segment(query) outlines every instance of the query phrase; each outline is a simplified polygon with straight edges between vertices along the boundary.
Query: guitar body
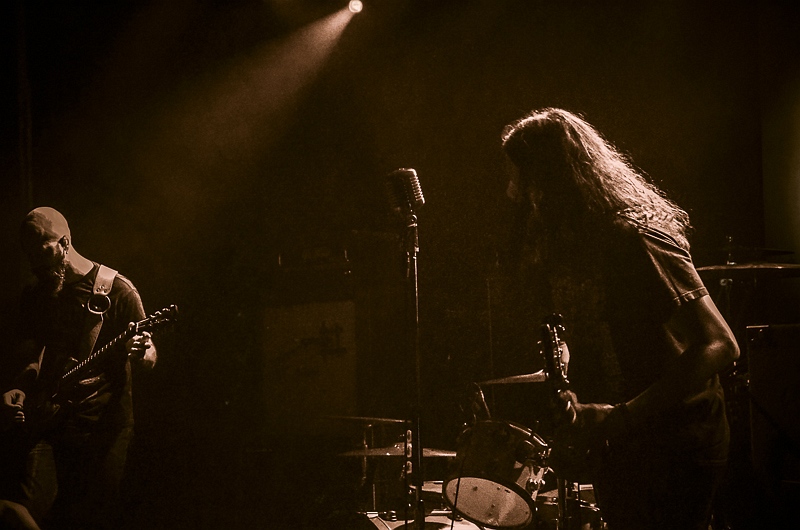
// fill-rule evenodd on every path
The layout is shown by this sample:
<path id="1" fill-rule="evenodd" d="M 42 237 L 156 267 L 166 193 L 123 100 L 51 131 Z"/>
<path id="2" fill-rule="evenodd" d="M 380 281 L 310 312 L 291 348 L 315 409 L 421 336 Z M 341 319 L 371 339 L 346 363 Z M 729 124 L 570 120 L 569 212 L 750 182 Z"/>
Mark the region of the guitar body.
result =
<path id="1" fill-rule="evenodd" d="M 61 375 L 52 384 L 42 385 L 26 397 L 24 409 L 26 419 L 20 424 L 33 444 L 47 433 L 58 430 L 66 425 L 67 421 L 75 416 L 74 412 L 77 406 L 101 392 L 110 383 L 104 372 L 110 364 L 125 362 L 127 354 L 124 345 L 130 338 L 144 331 L 153 331 L 168 323 L 174 322 L 177 317 L 177 307 L 173 305 L 155 313 L 138 322 L 94 352 L 81 362 L 70 358 L 63 368 Z"/>

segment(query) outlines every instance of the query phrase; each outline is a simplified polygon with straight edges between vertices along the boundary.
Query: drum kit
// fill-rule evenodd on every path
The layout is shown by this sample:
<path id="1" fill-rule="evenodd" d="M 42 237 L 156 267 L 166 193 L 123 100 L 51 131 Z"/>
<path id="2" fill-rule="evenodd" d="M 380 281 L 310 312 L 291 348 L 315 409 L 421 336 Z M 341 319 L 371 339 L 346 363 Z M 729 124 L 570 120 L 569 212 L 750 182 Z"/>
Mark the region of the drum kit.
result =
<path id="1" fill-rule="evenodd" d="M 370 447 L 365 434 L 360 448 L 344 452 L 338 456 L 362 459 L 362 465 L 375 460 L 381 462 L 405 460 L 401 473 L 393 477 L 405 494 L 395 498 L 375 492 L 386 485 L 372 479 L 371 505 L 360 514 L 376 528 L 385 529 L 475 529 L 596 530 L 606 528 L 595 502 L 592 486 L 555 478 L 556 488 L 545 491 L 553 472 L 548 463 L 552 448 L 546 439 L 524 425 L 491 417 L 481 390 L 483 386 L 546 382 L 548 378 L 544 371 L 493 379 L 474 384 L 473 410 L 481 412 L 461 432 L 457 439 L 457 451 L 423 448 L 422 456 L 428 462 L 432 459 L 446 459 L 445 470 L 439 480 L 424 480 L 419 497 L 407 473 L 413 448 L 410 429 L 400 436 L 401 441 L 387 446 Z M 410 421 L 387 418 L 365 417 L 337 417 L 341 419 L 362 422 L 365 427 L 365 433 L 377 425 L 410 425 Z M 414 520 L 412 507 L 416 498 L 423 499 L 425 506 L 425 525 L 418 525 Z"/>

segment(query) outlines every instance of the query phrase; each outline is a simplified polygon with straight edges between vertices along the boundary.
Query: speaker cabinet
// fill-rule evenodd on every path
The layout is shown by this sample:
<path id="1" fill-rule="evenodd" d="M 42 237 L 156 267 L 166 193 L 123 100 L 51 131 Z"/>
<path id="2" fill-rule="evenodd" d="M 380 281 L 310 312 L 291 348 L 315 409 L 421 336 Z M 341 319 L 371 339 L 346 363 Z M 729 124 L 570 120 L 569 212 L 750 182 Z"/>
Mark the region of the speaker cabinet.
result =
<path id="1" fill-rule="evenodd" d="M 355 413 L 357 402 L 357 361 L 355 331 L 355 303 L 351 300 L 302 303 L 268 308 L 265 315 L 265 380 L 266 406 L 271 426 L 287 434 L 301 434 L 319 432 L 318 420 L 327 415 L 349 415 Z"/>

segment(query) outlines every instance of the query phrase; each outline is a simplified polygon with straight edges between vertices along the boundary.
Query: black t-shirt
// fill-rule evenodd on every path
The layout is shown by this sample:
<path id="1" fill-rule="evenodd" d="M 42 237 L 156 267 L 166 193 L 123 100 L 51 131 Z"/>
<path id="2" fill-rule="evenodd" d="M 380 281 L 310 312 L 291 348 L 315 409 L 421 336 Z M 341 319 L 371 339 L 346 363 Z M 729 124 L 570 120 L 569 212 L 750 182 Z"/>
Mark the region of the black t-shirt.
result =
<path id="1" fill-rule="evenodd" d="M 34 394 L 54 388 L 61 376 L 69 366 L 70 358 L 80 361 L 90 354 L 86 351 L 82 352 L 80 345 L 86 334 L 87 327 L 86 320 L 92 316 L 86 308 L 99 267 L 96 263 L 92 270 L 78 281 L 68 284 L 55 296 L 43 292 L 35 286 L 25 290 L 21 302 L 21 338 L 35 341 L 38 346 L 45 347 L 37 379 L 32 388 L 24 389 Z M 133 424 L 130 365 L 122 341 L 86 367 L 91 371 L 80 373 L 79 382 L 59 390 L 70 398 L 69 421 L 80 430 L 89 430 L 99 425 L 120 427 Z M 101 348 L 126 330 L 128 323 L 142 320 L 145 316 L 140 296 L 131 281 L 119 274 L 115 277 L 110 295 L 111 305 L 103 315 L 103 324 L 93 350 Z M 29 352 L 30 358 L 24 360 L 26 364 L 37 362 L 39 350 Z"/>
<path id="2" fill-rule="evenodd" d="M 661 377 L 669 364 L 681 354 L 682 338 L 669 322 L 681 305 L 709 294 L 693 265 L 689 252 L 667 234 L 620 216 L 612 225 L 599 231 L 596 239 L 578 252 L 581 256 L 571 256 L 573 265 L 559 268 L 549 278 L 552 310 L 565 316 L 566 336 L 571 355 L 568 374 L 572 388 L 582 402 L 616 403 L 629 400 L 643 391 Z M 716 376 L 705 388 L 673 409 L 650 419 L 634 434 L 651 447 L 701 460 L 725 460 L 728 430 L 724 412 L 722 389 Z"/>

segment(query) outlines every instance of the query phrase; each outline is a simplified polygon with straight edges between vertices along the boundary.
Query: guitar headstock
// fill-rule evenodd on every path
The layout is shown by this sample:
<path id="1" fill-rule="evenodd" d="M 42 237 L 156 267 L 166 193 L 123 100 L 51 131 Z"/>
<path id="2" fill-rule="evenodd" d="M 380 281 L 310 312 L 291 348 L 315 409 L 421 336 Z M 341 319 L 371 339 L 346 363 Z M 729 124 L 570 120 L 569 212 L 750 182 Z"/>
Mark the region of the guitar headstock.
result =
<path id="1" fill-rule="evenodd" d="M 178 311 L 177 305 L 173 305 L 161 309 L 136 324 L 136 331 L 151 331 L 173 322 L 177 321 Z"/>
<path id="2" fill-rule="evenodd" d="M 544 369 L 548 380 L 552 382 L 558 391 L 567 389 L 569 384 L 567 377 L 567 372 L 565 358 L 565 344 L 562 337 L 565 331 L 563 323 L 563 317 L 559 314 L 552 314 L 545 318 L 541 326 L 542 338 L 541 342 L 542 346 L 542 353 L 545 365 Z"/>

